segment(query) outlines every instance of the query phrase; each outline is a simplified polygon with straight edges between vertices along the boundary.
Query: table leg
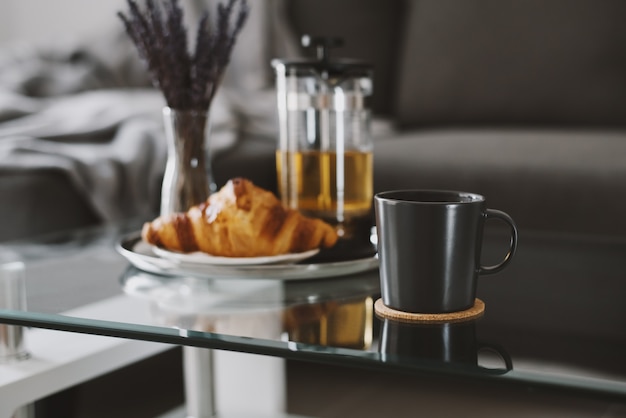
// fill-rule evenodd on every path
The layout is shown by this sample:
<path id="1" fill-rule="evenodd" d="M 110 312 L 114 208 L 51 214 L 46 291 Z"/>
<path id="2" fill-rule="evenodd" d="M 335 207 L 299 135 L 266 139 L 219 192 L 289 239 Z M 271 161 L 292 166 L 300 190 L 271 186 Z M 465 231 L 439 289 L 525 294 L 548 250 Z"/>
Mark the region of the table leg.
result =
<path id="1" fill-rule="evenodd" d="M 213 350 L 201 348 L 184 346 L 183 349 L 183 357 L 184 377 L 187 418 L 212 418 L 216 416 L 214 379 L 213 356 Z"/>

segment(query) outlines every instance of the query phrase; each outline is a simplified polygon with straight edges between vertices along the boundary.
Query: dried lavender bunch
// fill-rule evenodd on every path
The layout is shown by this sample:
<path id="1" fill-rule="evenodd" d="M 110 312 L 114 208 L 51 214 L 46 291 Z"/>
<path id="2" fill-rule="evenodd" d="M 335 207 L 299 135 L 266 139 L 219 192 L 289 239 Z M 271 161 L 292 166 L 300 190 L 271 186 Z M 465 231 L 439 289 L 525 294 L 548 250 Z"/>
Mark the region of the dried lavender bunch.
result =
<path id="1" fill-rule="evenodd" d="M 145 62 L 154 85 L 161 89 L 169 107 L 181 110 L 207 110 L 220 84 L 224 72 L 230 60 L 231 53 L 237 38 L 249 14 L 248 0 L 228 0 L 228 4 L 218 3 L 216 22 L 211 22 L 209 11 L 202 13 L 195 38 L 196 44 L 192 54 L 188 48 L 187 31 L 183 23 L 183 13 L 178 0 L 166 0 L 163 11 L 153 0 L 146 0 L 146 9 L 142 11 L 134 0 L 127 0 L 129 8 L 128 16 L 121 12 L 117 13 L 125 25 L 126 31 L 138 50 L 140 56 Z M 240 7 L 235 7 L 238 2 Z"/>

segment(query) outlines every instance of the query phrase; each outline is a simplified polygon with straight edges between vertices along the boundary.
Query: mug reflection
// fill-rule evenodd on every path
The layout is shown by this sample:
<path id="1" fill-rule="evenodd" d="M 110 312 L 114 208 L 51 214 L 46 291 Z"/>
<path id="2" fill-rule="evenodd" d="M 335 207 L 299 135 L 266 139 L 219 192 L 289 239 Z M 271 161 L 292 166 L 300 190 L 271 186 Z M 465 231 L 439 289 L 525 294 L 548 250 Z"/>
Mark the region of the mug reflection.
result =
<path id="1" fill-rule="evenodd" d="M 494 371 L 504 373 L 512 370 L 512 362 L 507 352 L 501 347 L 496 344 L 483 343 L 476 339 L 476 320 L 456 322 L 430 323 L 413 323 L 384 318 L 381 326 L 379 348 L 383 361 L 412 358 L 418 361 L 426 361 L 438 364 L 476 368 L 487 371 Z"/>

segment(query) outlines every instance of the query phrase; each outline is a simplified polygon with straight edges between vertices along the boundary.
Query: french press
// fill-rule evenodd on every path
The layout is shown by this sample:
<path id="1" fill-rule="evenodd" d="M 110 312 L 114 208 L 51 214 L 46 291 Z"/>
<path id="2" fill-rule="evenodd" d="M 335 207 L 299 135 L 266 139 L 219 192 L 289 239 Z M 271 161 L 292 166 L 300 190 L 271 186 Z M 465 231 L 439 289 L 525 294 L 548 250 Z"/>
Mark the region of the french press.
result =
<path id="1" fill-rule="evenodd" d="M 287 206 L 298 210 L 306 215 L 321 218 L 335 226 L 340 236 L 349 236 L 354 229 L 371 218 L 371 207 L 373 195 L 373 145 L 370 133 L 370 112 L 367 106 L 367 98 L 373 94 L 372 68 L 369 64 L 355 60 L 330 58 L 330 49 L 342 45 L 342 40 L 335 38 L 315 38 L 305 35 L 302 39 L 303 46 L 316 48 L 316 59 L 281 60 L 277 59 L 272 61 L 276 76 L 279 130 L 279 136 L 276 159 L 279 192 L 283 203 Z"/>

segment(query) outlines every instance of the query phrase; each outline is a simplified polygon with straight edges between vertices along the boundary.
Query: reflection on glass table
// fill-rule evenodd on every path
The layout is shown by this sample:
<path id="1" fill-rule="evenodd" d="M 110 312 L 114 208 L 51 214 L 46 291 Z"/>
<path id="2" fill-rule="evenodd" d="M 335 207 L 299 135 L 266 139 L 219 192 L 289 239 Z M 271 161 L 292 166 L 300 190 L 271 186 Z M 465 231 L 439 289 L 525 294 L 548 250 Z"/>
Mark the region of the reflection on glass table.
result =
<path id="1" fill-rule="evenodd" d="M 456 368 L 458 372 L 492 373 L 503 374 L 512 369 L 511 361 L 503 348 L 495 349 L 501 359 L 498 365 L 492 354 L 494 345 L 476 343 L 475 321 L 460 323 L 427 324 L 415 325 L 376 317 L 372 304 L 379 293 L 379 281 L 377 272 L 325 280 L 289 281 L 258 279 L 211 279 L 205 278 L 160 276 L 130 267 L 121 278 L 122 287 L 127 294 L 150 301 L 152 315 L 156 325 L 227 335 L 273 340 L 287 343 L 286 348 L 303 352 L 330 349 L 352 349 L 351 355 L 402 367 L 412 364 L 425 370 L 437 370 L 442 367 Z"/>

